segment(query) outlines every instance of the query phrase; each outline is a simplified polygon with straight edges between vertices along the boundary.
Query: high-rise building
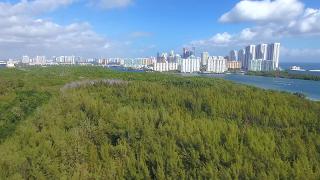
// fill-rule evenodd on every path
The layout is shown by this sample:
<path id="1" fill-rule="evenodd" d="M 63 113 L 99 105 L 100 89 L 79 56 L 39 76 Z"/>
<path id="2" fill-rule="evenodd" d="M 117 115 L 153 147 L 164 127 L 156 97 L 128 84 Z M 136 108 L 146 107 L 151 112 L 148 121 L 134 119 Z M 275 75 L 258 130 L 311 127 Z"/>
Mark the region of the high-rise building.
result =
<path id="1" fill-rule="evenodd" d="M 157 59 L 158 62 L 160 63 L 164 63 L 168 61 L 168 54 L 166 53 L 161 53 Z"/>
<path id="2" fill-rule="evenodd" d="M 167 63 L 154 63 L 154 65 L 153 70 L 159 72 L 163 72 L 174 71 L 178 70 L 178 63 L 171 63 L 165 62 Z"/>
<path id="3" fill-rule="evenodd" d="M 203 66 L 207 65 L 207 64 L 209 57 L 209 53 L 207 52 L 203 52 L 201 55 L 201 65 Z"/>
<path id="4" fill-rule="evenodd" d="M 156 57 L 157 62 L 160 62 L 160 58 L 161 58 L 159 51 L 157 54 L 157 59 Z"/>
<path id="5" fill-rule="evenodd" d="M 175 54 L 173 50 L 171 51 L 170 51 L 167 61 L 171 63 L 175 62 Z"/>
<path id="6" fill-rule="evenodd" d="M 182 58 L 186 58 L 187 54 L 187 50 L 188 52 L 187 48 L 183 48 Z"/>
<path id="7" fill-rule="evenodd" d="M 192 47 L 192 55 L 196 56 L 196 48 L 194 47 Z"/>
<path id="8" fill-rule="evenodd" d="M 193 56 L 189 57 L 191 58 L 186 59 L 182 59 L 179 65 L 180 72 L 185 73 L 201 72 L 200 71 L 200 63 L 201 59 L 200 58 L 196 58 Z"/>
<path id="9" fill-rule="evenodd" d="M 246 47 L 245 52 L 245 60 L 243 65 L 243 69 L 246 70 L 250 69 L 249 68 L 249 65 L 250 61 L 256 59 L 255 54 L 256 56 L 256 46 L 254 45 L 250 45 Z"/>
<path id="10" fill-rule="evenodd" d="M 195 47 L 193 47 L 192 50 L 191 50 L 187 48 L 183 48 L 183 58 L 186 59 L 190 57 L 191 56 L 195 55 Z"/>
<path id="11" fill-rule="evenodd" d="M 27 64 L 30 63 L 30 59 L 29 56 L 23 56 L 22 58 L 22 62 L 23 64 Z"/>
<path id="12" fill-rule="evenodd" d="M 170 51 L 170 56 L 174 56 L 175 54 L 173 50 Z"/>
<path id="13" fill-rule="evenodd" d="M 34 63 L 36 65 L 42 65 L 46 64 L 46 57 L 44 56 L 36 56 Z"/>
<path id="14" fill-rule="evenodd" d="M 274 67 L 273 63 L 274 65 L 273 61 L 269 60 L 257 59 L 253 59 L 255 60 L 251 60 L 249 64 L 249 69 L 247 70 L 252 71 L 272 71 L 274 70 L 273 65 Z"/>
<path id="15" fill-rule="evenodd" d="M 222 57 L 222 59 L 220 56 L 216 57 L 217 56 L 211 56 L 213 57 L 209 57 L 207 65 L 206 72 L 215 73 L 224 73 L 227 69 L 227 60 Z"/>
<path id="16" fill-rule="evenodd" d="M 268 60 L 267 59 L 268 45 L 266 44 L 260 44 L 256 46 L 256 59 Z"/>
<path id="17" fill-rule="evenodd" d="M 280 51 L 280 43 L 272 43 L 274 44 L 269 44 L 268 47 L 268 52 L 267 59 L 273 61 L 273 66 L 274 66 L 273 68 L 274 70 L 279 69 L 279 65 Z"/>
<path id="18" fill-rule="evenodd" d="M 245 60 L 245 49 L 242 49 L 238 51 L 238 62 L 239 60 L 241 62 L 241 66 L 243 67 L 240 68 L 244 69 L 243 65 Z"/>
<path id="19" fill-rule="evenodd" d="M 234 50 L 232 50 L 229 55 L 229 60 L 232 61 L 238 61 L 238 51 Z"/>

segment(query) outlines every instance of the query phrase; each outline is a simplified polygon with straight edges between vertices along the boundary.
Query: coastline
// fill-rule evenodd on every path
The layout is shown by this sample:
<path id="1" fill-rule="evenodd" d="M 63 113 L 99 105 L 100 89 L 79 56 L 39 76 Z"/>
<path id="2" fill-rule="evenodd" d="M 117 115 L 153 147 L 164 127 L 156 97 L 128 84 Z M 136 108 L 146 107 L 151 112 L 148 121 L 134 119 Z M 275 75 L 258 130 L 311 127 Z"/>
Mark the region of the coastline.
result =
<path id="1" fill-rule="evenodd" d="M 257 76 L 270 77 L 277 78 L 294 79 L 306 80 L 315 81 L 320 81 L 320 76 L 311 74 L 304 73 L 303 75 L 300 71 L 293 72 L 288 70 L 284 70 L 286 71 L 281 71 L 263 72 L 252 72 L 252 71 L 245 73 L 245 75 L 252 76 Z M 305 72 L 309 72 L 307 71 L 302 71 Z"/>

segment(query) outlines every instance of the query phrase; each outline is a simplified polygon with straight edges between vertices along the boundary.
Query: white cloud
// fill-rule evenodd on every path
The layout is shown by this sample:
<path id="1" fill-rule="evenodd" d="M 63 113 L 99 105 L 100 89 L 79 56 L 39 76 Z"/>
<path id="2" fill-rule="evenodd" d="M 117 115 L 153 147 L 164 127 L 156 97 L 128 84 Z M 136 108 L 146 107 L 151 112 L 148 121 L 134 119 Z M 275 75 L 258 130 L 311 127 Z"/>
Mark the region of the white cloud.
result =
<path id="1" fill-rule="evenodd" d="M 53 22 L 40 19 L 36 19 L 20 17 L 15 17 L 15 23 L 8 24 L 0 29 L 0 45 L 3 52 L 2 55 L 12 56 L 17 54 L 17 50 L 19 55 L 29 53 L 35 55 L 39 53 L 56 54 L 58 55 L 62 53 L 72 53 L 81 52 L 85 55 L 87 53 L 97 53 L 103 50 L 104 46 L 107 42 L 107 41 L 104 37 L 99 35 L 92 30 L 89 24 L 85 23 L 75 23 L 64 26 L 59 25 Z M 14 51 L 12 51 L 11 47 L 15 47 Z M 0 18 L 0 23 L 3 21 Z"/>
<path id="2" fill-rule="evenodd" d="M 89 0 L 91 4 L 100 8 L 105 9 L 121 8 L 126 7 L 133 3 L 133 0 Z"/>
<path id="3" fill-rule="evenodd" d="M 279 41 L 285 38 L 295 37 L 316 36 L 320 35 L 320 9 L 304 8 L 304 4 L 297 0 L 264 0 L 260 1 L 254 0 L 243 0 L 236 4 L 232 10 L 221 16 L 220 21 L 225 22 L 246 22 L 251 21 L 254 25 L 251 27 L 245 28 L 237 33 L 230 34 L 226 32 L 222 33 L 218 33 L 211 38 L 193 41 L 189 44 L 199 47 L 205 47 L 238 46 L 238 47 L 249 44 L 255 43 Z M 228 35 L 224 39 L 222 34 Z"/>
<path id="4" fill-rule="evenodd" d="M 250 40 L 249 41 L 256 37 L 258 33 L 252 29 L 248 28 L 244 29 L 243 29 L 240 34 L 240 37 L 239 38 L 243 40 L 248 40 L 246 41 Z"/>
<path id="5" fill-rule="evenodd" d="M 19 2 L 14 4 L 2 2 L 0 2 L 0 17 L 17 16 L 24 16 L 32 14 L 37 14 L 46 12 L 54 10 L 62 6 L 66 6 L 76 1 L 77 0 L 35 0 L 31 1 L 25 0 L 23 0 Z"/>
<path id="6" fill-rule="evenodd" d="M 254 0 L 243 0 L 236 4 L 236 6 L 230 11 L 224 14 L 219 18 L 220 22 L 245 22 L 243 21 L 250 22 L 282 22 L 294 19 L 302 13 L 303 13 L 304 5 L 297 0 L 264 0 L 260 1 Z"/>
<path id="7" fill-rule="evenodd" d="M 281 59 L 285 60 L 283 61 L 288 61 L 288 60 L 292 62 L 294 61 L 297 62 L 311 62 L 316 60 L 316 62 L 319 62 L 320 58 L 320 49 L 316 48 L 313 49 L 309 48 L 300 49 L 298 48 L 290 48 L 282 47 L 281 50 Z"/>
<path id="8" fill-rule="evenodd" d="M 24 54 L 35 55 L 68 55 L 97 56 L 113 51 L 113 46 L 120 46 L 121 43 L 109 40 L 105 37 L 93 31 L 90 25 L 87 22 L 73 23 L 66 25 L 61 25 L 49 20 L 39 18 L 35 18 L 43 14 L 71 4 L 81 0 L 22 0 L 16 3 L 12 3 L 0 2 L 0 48 L 2 57 L 16 57 Z M 102 3 L 105 8 L 115 8 L 124 6 L 131 2 L 127 0 L 101 0 L 96 2 Z M 85 0 L 89 2 L 93 0 Z"/>
<path id="9" fill-rule="evenodd" d="M 304 34 L 308 33 L 309 34 L 320 34 L 320 9 L 315 9 L 309 8 L 305 10 L 304 15 L 296 20 L 291 21 L 288 26 L 288 28 L 291 32 L 300 34 L 304 33 Z"/>
<path id="10" fill-rule="evenodd" d="M 217 46 L 227 46 L 231 43 L 233 43 L 233 36 L 230 34 L 226 32 L 222 33 L 218 33 L 212 37 L 208 39 L 203 40 L 199 40 L 193 41 L 186 45 L 183 46 L 194 46 L 198 47 L 203 46 L 208 46 L 212 47 Z"/>
<path id="11" fill-rule="evenodd" d="M 232 37 L 229 33 L 225 32 L 221 34 L 219 33 L 212 37 L 210 40 L 211 41 L 214 43 L 219 44 L 223 44 L 228 43 L 230 42 Z"/>

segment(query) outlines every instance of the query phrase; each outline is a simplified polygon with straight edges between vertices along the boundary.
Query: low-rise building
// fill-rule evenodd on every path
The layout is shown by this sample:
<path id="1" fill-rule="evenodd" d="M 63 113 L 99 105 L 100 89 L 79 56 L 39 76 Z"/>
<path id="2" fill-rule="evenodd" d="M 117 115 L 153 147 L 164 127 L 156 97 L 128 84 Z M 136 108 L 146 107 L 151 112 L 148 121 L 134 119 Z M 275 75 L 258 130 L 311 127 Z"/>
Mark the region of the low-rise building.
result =
<path id="1" fill-rule="evenodd" d="M 227 66 L 228 70 L 240 70 L 241 68 L 241 62 L 239 61 L 227 61 Z"/>
<path id="2" fill-rule="evenodd" d="M 178 70 L 178 63 L 154 63 L 154 67 L 153 70 L 159 72 L 163 72 L 174 71 Z"/>

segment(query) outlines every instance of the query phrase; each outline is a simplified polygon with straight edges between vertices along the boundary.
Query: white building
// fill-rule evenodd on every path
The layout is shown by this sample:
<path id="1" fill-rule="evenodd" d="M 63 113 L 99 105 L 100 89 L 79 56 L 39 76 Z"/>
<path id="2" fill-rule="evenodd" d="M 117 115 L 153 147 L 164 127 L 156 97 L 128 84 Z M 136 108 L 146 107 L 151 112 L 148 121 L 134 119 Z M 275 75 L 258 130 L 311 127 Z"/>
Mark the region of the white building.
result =
<path id="1" fill-rule="evenodd" d="M 207 64 L 207 62 L 209 58 L 209 53 L 207 52 L 203 52 L 201 55 L 201 65 L 206 66 Z"/>
<path id="2" fill-rule="evenodd" d="M 280 51 L 280 43 L 272 43 L 274 44 L 269 44 L 268 47 L 268 54 L 267 58 L 268 60 L 272 60 L 274 65 L 273 69 L 275 70 L 279 69 L 279 65 Z"/>
<path id="3" fill-rule="evenodd" d="M 56 57 L 56 62 L 60 64 L 71 65 L 75 64 L 76 62 L 76 57 L 74 56 L 58 56 L 60 57 Z"/>
<path id="4" fill-rule="evenodd" d="M 7 60 L 6 67 L 9 68 L 14 68 L 15 66 L 14 61 L 13 60 L 9 60 L 8 62 Z"/>
<path id="5" fill-rule="evenodd" d="M 22 59 L 22 63 L 25 64 L 29 64 L 30 63 L 30 59 L 29 56 L 23 56 Z"/>
<path id="6" fill-rule="evenodd" d="M 221 57 L 211 56 L 213 57 L 209 57 L 206 69 L 206 72 L 215 73 L 224 73 L 227 69 L 227 60 L 222 57 Z"/>
<path id="7" fill-rule="evenodd" d="M 245 49 L 242 49 L 238 51 L 238 61 L 240 61 L 243 69 L 243 65 L 245 61 Z"/>
<path id="8" fill-rule="evenodd" d="M 266 44 L 260 44 L 256 46 L 256 59 L 268 60 L 267 56 L 268 54 L 267 55 L 268 49 L 268 45 Z"/>
<path id="9" fill-rule="evenodd" d="M 200 63 L 201 59 L 199 58 L 192 57 L 187 59 L 182 59 L 179 65 L 179 68 L 180 72 L 185 73 L 189 73 L 200 72 Z"/>
<path id="10" fill-rule="evenodd" d="M 179 63 L 178 64 L 180 63 L 182 58 L 181 57 L 179 54 L 176 54 L 175 57 L 175 63 Z"/>
<path id="11" fill-rule="evenodd" d="M 253 59 L 255 60 L 251 60 L 249 64 L 249 71 L 273 71 L 274 63 L 273 61 L 269 60 L 257 59 Z"/>
<path id="12" fill-rule="evenodd" d="M 33 65 L 45 65 L 46 63 L 46 57 L 44 56 L 36 56 L 33 61 L 33 62 L 29 64 Z"/>
<path id="13" fill-rule="evenodd" d="M 228 60 L 233 61 L 238 61 L 238 51 L 234 50 L 232 50 L 229 55 L 229 56 L 230 59 Z"/>
<path id="14" fill-rule="evenodd" d="M 178 70 L 178 63 L 154 63 L 154 66 L 153 70 L 159 72 L 165 72 Z"/>
<path id="15" fill-rule="evenodd" d="M 141 65 L 145 66 L 149 66 L 155 64 L 156 62 L 156 58 L 152 57 L 150 58 L 137 58 L 138 61 L 140 61 Z"/>
<path id="16" fill-rule="evenodd" d="M 249 69 L 249 65 L 250 61 L 256 59 L 255 54 L 256 56 L 256 46 L 254 45 L 250 45 L 246 47 L 245 52 L 245 60 L 243 64 L 242 65 L 244 70 L 248 70 Z"/>

